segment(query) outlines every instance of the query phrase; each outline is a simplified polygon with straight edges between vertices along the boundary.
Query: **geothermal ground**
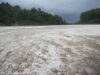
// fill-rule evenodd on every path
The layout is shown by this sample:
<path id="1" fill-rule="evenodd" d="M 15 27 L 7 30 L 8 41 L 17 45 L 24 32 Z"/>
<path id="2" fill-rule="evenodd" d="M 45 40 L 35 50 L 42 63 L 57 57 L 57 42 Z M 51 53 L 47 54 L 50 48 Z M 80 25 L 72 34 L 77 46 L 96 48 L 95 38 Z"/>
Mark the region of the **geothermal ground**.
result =
<path id="1" fill-rule="evenodd" d="M 43 26 L 17 27 L 18 26 L 10 27 L 0 27 L 0 75 L 100 75 L 100 25 L 76 25 L 78 26 L 73 25 L 69 26 L 65 25 L 66 26 L 62 25 L 63 26 Z"/>

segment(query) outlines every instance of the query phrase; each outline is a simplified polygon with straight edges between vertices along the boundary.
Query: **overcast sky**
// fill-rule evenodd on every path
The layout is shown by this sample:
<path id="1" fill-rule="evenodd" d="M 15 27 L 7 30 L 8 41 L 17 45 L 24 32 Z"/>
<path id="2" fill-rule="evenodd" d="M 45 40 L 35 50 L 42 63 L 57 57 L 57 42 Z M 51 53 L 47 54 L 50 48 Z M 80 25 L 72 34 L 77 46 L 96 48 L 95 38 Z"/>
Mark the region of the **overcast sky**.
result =
<path id="1" fill-rule="evenodd" d="M 100 8 L 100 0 L 0 0 L 0 2 L 8 2 L 13 5 L 19 5 L 24 8 L 28 8 L 29 9 L 33 7 L 40 8 L 41 8 L 46 11 L 50 13 L 57 14 L 60 16 L 62 16 L 67 22 L 71 22 L 71 23 L 75 22 L 79 20 L 80 13 L 85 11 L 88 10 L 95 8 Z"/>

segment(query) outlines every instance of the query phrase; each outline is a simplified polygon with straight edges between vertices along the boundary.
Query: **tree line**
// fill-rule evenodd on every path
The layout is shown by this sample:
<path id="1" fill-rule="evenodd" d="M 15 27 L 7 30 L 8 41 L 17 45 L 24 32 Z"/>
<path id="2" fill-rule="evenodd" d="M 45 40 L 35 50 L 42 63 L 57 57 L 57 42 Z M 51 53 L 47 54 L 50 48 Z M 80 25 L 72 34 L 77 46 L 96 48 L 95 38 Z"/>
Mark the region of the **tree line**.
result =
<path id="1" fill-rule="evenodd" d="M 7 26 L 22 25 L 59 25 L 68 24 L 66 21 L 59 16 L 57 15 L 53 15 L 44 11 L 39 8 L 38 9 L 34 8 L 30 9 L 23 9 L 20 7 L 16 5 L 17 6 L 12 6 L 8 3 L 2 3 L 4 2 L 0 3 L 0 26 Z M 76 23 L 79 24 L 100 24 L 100 8 L 95 8 L 97 9 L 92 9 L 88 11 L 86 11 L 80 14 L 80 21 Z"/>
<path id="2" fill-rule="evenodd" d="M 97 9 L 92 9 L 88 11 L 81 13 L 80 17 L 80 21 L 77 23 L 88 24 L 100 24 L 100 8 L 95 8 Z"/>
<path id="3" fill-rule="evenodd" d="M 2 25 L 6 26 L 7 24 L 7 26 L 20 25 L 52 25 L 50 24 L 54 25 L 67 24 L 61 17 L 57 15 L 53 15 L 43 11 L 39 8 L 38 9 L 34 8 L 30 9 L 22 9 L 21 7 L 17 6 L 12 6 L 8 3 L 0 3 L 0 25 Z"/>

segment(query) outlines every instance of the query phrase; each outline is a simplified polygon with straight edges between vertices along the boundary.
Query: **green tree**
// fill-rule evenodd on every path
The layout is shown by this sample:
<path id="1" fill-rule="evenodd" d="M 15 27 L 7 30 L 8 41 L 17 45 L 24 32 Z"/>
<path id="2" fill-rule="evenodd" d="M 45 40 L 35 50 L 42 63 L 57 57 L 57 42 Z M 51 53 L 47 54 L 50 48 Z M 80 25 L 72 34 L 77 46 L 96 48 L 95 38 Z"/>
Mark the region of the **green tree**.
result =
<path id="1" fill-rule="evenodd" d="M 94 9 L 84 12 L 80 15 L 80 23 L 100 23 L 100 8 L 95 8 L 97 9 Z M 96 22 L 96 20 L 97 20 L 97 21 Z"/>
<path id="2" fill-rule="evenodd" d="M 12 6 L 8 3 L 0 3 L 0 24 L 3 25 L 43 25 L 58 24 L 66 24 L 66 23 L 62 18 L 57 15 L 53 15 L 49 13 L 42 11 L 39 7 L 38 9 L 34 8 L 30 9 L 31 10 L 27 9 L 23 9 L 18 6 Z"/>

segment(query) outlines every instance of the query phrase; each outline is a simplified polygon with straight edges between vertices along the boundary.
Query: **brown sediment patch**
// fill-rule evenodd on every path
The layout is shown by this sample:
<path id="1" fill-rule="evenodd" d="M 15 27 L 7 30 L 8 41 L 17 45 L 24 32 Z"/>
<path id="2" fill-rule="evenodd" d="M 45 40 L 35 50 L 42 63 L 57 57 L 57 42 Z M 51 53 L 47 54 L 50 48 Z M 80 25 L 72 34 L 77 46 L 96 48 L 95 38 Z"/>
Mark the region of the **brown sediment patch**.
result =
<path id="1" fill-rule="evenodd" d="M 66 41 L 67 45 L 72 46 L 76 46 L 81 45 L 75 41 L 69 40 L 68 40 Z"/>
<path id="2" fill-rule="evenodd" d="M 65 55 L 66 54 L 73 56 L 76 56 L 76 53 L 74 53 L 72 48 L 63 48 L 61 49 L 65 51 Z"/>
<path id="3" fill-rule="evenodd" d="M 61 59 L 61 63 L 62 61 L 65 65 L 66 64 L 70 61 L 66 58 L 68 57 L 59 58 Z"/>
<path id="4" fill-rule="evenodd" d="M 31 67 L 33 62 L 33 57 L 29 54 L 31 53 L 27 54 L 24 53 L 24 55 L 22 54 L 23 55 L 18 55 L 16 59 L 12 59 L 11 61 L 7 60 L 6 61 L 4 64 L 3 67 L 4 65 L 6 66 L 6 67 L 2 69 L 5 69 L 2 71 L 7 71 L 7 68 L 8 68 L 13 72 L 11 73 L 18 72 L 22 72 L 27 68 Z M 10 62 L 13 62 L 13 64 L 10 64 Z M 9 64 L 7 65 L 5 65 L 7 63 Z"/>
<path id="5" fill-rule="evenodd" d="M 51 68 L 50 70 L 55 74 L 57 74 L 59 71 L 55 68 Z"/>
<path id="6" fill-rule="evenodd" d="M 38 68 L 40 68 L 42 67 L 38 64 L 34 65 Z"/>
<path id="7" fill-rule="evenodd" d="M 11 51 L 10 51 L 6 53 L 5 58 L 9 58 L 11 53 L 13 52 Z"/>
<path id="8" fill-rule="evenodd" d="M 43 63 L 48 64 L 48 59 L 44 57 L 39 55 L 40 56 L 37 56 L 34 63 L 45 64 Z"/>
<path id="9" fill-rule="evenodd" d="M 100 44 L 97 42 L 96 41 L 87 39 L 85 42 L 86 42 L 86 46 L 87 46 L 95 50 L 100 50 Z"/>
<path id="10" fill-rule="evenodd" d="M 1 52 L 5 49 L 0 49 L 0 53 L 3 53 Z"/>
<path id="11" fill-rule="evenodd" d="M 48 52 L 48 50 L 43 49 L 42 52 L 42 54 L 47 54 Z"/>
<path id="12" fill-rule="evenodd" d="M 86 35 L 86 37 L 91 38 L 95 40 L 99 40 L 100 42 L 100 36 L 96 35 L 95 36 L 93 35 Z"/>
<path id="13" fill-rule="evenodd" d="M 58 43 L 54 42 L 56 41 L 45 40 L 47 39 L 43 39 L 41 40 L 48 43 L 46 44 L 51 44 L 57 47 L 57 48 L 62 47 L 62 45 Z"/>
<path id="14" fill-rule="evenodd" d="M 67 38 L 70 38 L 73 37 L 66 34 L 62 33 L 64 34 L 61 35 Z"/>

